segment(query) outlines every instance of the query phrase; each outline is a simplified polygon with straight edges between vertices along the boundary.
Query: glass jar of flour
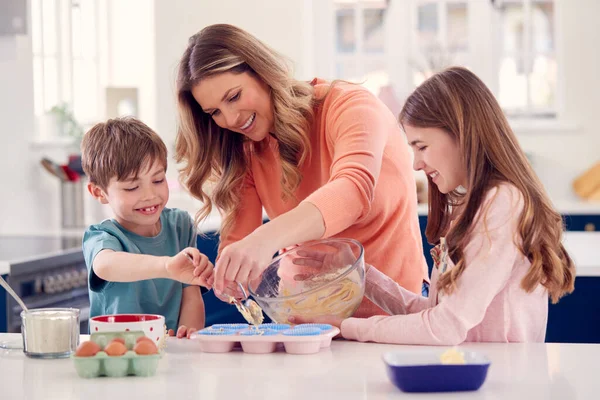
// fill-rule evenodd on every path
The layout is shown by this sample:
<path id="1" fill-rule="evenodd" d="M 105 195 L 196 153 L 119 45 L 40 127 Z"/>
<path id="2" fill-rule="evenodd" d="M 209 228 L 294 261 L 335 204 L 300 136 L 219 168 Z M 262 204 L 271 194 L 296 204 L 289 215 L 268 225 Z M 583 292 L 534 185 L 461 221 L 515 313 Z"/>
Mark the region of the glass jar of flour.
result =
<path id="1" fill-rule="evenodd" d="M 31 309 L 21 312 L 21 318 L 22 324 L 21 329 L 23 341 L 23 350 L 26 355 L 33 358 L 65 358 L 70 356 L 76 349 L 79 343 L 80 330 L 79 317 L 79 309 L 69 308 L 44 308 L 40 309 Z"/>

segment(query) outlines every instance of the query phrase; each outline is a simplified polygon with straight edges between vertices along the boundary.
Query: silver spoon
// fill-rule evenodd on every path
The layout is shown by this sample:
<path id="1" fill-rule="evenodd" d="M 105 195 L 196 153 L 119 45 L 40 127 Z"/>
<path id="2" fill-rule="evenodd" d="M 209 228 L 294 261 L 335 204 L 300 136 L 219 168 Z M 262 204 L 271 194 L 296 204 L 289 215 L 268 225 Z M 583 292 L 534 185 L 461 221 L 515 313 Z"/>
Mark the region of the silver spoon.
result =
<path id="1" fill-rule="evenodd" d="M 24 311 L 28 311 L 27 307 L 20 297 L 16 294 L 6 281 L 3 279 L 1 275 L 0 276 L 0 285 L 14 298 Z"/>
<path id="2" fill-rule="evenodd" d="M 238 282 L 234 282 L 237 283 L 243 296 L 241 300 L 226 294 L 219 295 L 213 290 L 216 297 L 224 301 L 234 305 L 248 323 L 254 325 L 260 325 L 264 320 L 263 312 L 259 305 L 254 300 L 250 299 L 242 284 Z M 188 259 L 193 263 L 193 259 L 191 255 L 187 253 L 185 253 Z"/>

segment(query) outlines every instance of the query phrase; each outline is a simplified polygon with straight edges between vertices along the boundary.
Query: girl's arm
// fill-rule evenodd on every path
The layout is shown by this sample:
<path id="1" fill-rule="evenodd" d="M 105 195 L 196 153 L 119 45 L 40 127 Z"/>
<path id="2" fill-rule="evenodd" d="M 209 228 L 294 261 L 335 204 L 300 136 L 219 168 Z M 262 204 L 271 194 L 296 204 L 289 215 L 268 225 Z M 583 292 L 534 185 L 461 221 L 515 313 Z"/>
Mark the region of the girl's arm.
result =
<path id="1" fill-rule="evenodd" d="M 378 306 L 391 315 L 406 314 L 416 313 L 431 307 L 434 305 L 431 298 L 421 296 L 405 289 L 398 284 L 392 279 L 375 268 L 371 266 L 367 269 L 366 276 L 366 280 L 365 295 Z"/>
<path id="2" fill-rule="evenodd" d="M 488 212 L 479 213 L 471 240 L 465 249 L 465 257 L 466 267 L 459 279 L 455 291 L 448 295 L 437 305 L 414 314 L 387 317 L 377 316 L 366 319 L 351 318 L 344 321 L 341 326 L 342 334 L 345 338 L 362 341 L 371 341 L 387 343 L 432 345 L 454 345 L 462 343 L 467 337 L 468 332 L 485 318 L 489 306 L 499 292 L 504 289 L 511 276 L 516 259 L 524 257 L 515 244 L 518 222 L 523 206 L 522 200 L 516 189 L 503 184 L 498 190 L 494 189 L 490 191 L 483 208 Z"/>

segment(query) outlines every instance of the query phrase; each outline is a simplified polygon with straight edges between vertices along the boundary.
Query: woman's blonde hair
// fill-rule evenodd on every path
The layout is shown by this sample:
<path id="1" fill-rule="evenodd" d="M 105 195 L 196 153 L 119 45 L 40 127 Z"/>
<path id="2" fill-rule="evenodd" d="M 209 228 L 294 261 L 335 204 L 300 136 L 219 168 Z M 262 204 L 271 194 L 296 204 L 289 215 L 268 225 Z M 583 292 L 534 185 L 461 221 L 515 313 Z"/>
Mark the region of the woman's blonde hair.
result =
<path id="1" fill-rule="evenodd" d="M 457 280 L 465 268 L 464 253 L 476 215 L 490 189 L 504 182 L 514 185 L 521 192 L 524 202 L 524 208 L 519 221 L 518 232 L 520 237 L 519 250 L 531 261 L 531 267 L 521 283 L 526 292 L 531 292 L 541 283 L 547 290 L 553 302 L 574 289 L 575 269 L 572 261 L 561 242 L 563 227 L 562 217 L 554 210 L 540 182 L 526 158 L 499 105 L 491 92 L 477 76 L 465 68 L 453 67 L 434 75 L 417 88 L 408 98 L 399 116 L 402 125 L 425 128 L 440 128 L 452 136 L 459 145 L 463 162 L 467 170 L 467 191 L 465 195 L 456 191 L 446 194 L 441 193 L 429 177 L 429 212 L 426 235 L 430 243 L 439 243 L 440 237 L 446 236 L 450 256 L 456 267 L 439 278 L 438 289 L 452 292 Z M 462 211 L 450 230 L 451 214 L 453 207 L 459 205 Z"/>
<path id="2" fill-rule="evenodd" d="M 190 38 L 188 46 L 180 61 L 177 79 L 177 94 L 179 122 L 176 140 L 176 161 L 185 163 L 180 172 L 182 182 L 194 197 L 202 201 L 203 205 L 196 215 L 196 223 L 206 217 L 215 205 L 224 216 L 220 232 L 225 235 L 231 227 L 236 213 L 239 209 L 244 178 L 249 169 L 249 152 L 259 156 L 264 148 L 264 143 L 257 143 L 246 140 L 242 134 L 220 128 L 202 109 L 192 95 L 191 90 L 204 78 L 227 72 L 236 74 L 249 73 L 269 86 L 273 108 L 274 130 L 271 135 L 276 139 L 282 166 L 281 188 L 283 198 L 292 197 L 301 180 L 300 166 L 310 155 L 309 133 L 314 115 L 314 91 L 311 83 L 299 81 L 293 78 L 285 58 L 242 29 L 226 24 L 216 24 L 205 28 Z M 206 190 L 205 185 L 210 180 L 216 184 L 210 196 Z"/>

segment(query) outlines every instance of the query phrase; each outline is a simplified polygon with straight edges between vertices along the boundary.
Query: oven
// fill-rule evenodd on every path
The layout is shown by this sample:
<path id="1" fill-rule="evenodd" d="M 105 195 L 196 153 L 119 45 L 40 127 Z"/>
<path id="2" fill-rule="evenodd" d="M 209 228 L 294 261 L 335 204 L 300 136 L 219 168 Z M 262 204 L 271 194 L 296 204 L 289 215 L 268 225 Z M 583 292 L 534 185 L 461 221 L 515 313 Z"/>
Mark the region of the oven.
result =
<path id="1" fill-rule="evenodd" d="M 80 330 L 83 334 L 88 332 L 89 312 L 89 300 L 87 284 L 87 271 L 81 247 L 81 236 L 68 237 L 0 237 L 0 256 L 5 256 L 6 251 L 22 255 L 9 262 L 8 282 L 16 293 L 22 298 L 28 308 L 39 308 L 70 307 L 80 309 Z M 6 294 L 6 327 L 8 332 L 21 332 L 20 307 L 13 298 Z M 13 242 L 13 249 L 7 249 L 7 242 Z"/>

